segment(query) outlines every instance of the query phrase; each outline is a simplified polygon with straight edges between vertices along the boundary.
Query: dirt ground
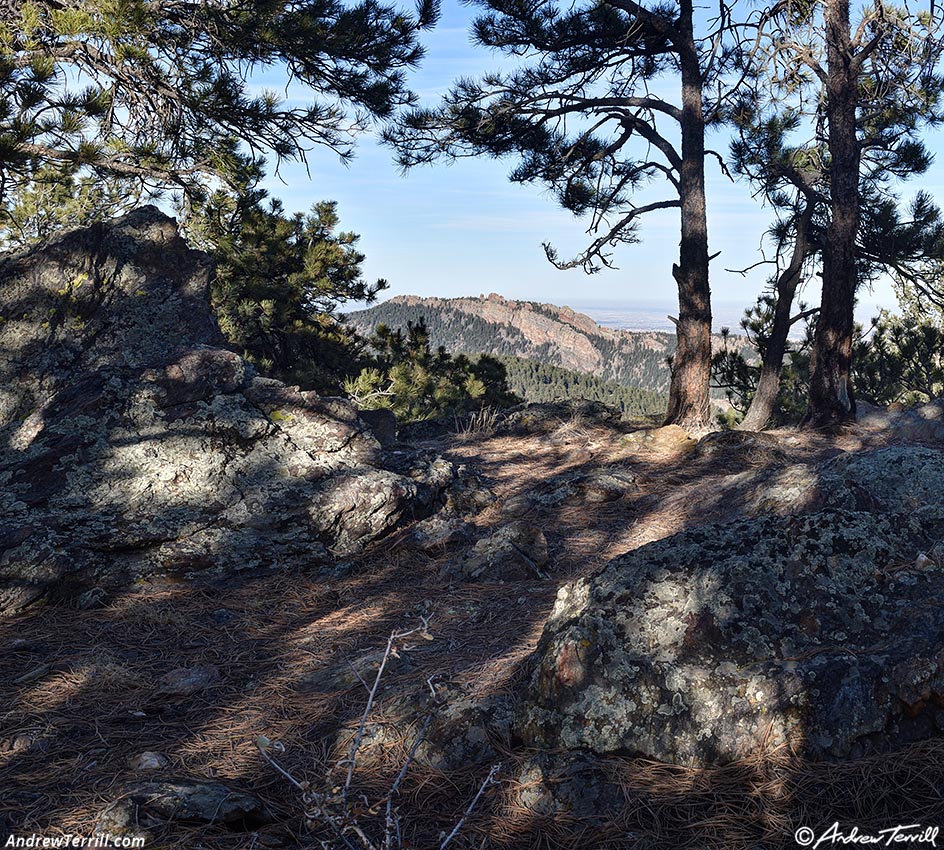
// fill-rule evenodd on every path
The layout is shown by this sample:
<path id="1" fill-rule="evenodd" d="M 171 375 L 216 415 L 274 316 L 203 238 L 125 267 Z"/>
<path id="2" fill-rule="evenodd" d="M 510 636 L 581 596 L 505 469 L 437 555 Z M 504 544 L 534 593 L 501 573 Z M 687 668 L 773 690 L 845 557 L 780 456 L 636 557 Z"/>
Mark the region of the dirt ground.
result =
<path id="1" fill-rule="evenodd" d="M 477 469 L 498 500 L 471 520 L 481 533 L 508 521 L 502 509 L 514 496 L 540 491 L 565 474 L 605 467 L 632 471 L 639 487 L 625 497 L 602 503 L 537 506 L 522 517 L 545 533 L 550 554 L 546 580 L 457 582 L 442 571 L 455 550 L 423 552 L 408 544 L 408 529 L 382 542 L 338 576 L 278 572 L 213 585 L 170 581 L 142 584 L 92 610 L 47 606 L 0 623 L 0 835 L 91 835 L 98 815 L 131 782 L 142 779 L 129 762 L 145 750 L 163 753 L 170 761 L 160 776 L 213 779 L 262 798 L 272 822 L 230 828 L 169 823 L 151 830 L 150 848 L 344 847 L 324 825 L 306 817 L 301 793 L 265 759 L 254 741 L 260 734 L 281 744 L 276 760 L 297 780 L 321 788 L 357 730 L 369 693 L 356 676 L 326 675 L 382 650 L 391 631 L 413 628 L 426 616 L 432 641 L 414 637 L 399 642 L 404 663 L 391 663 L 372 710 L 372 721 L 391 724 L 389 755 L 358 772 L 354 783 L 367 797 L 362 820 L 383 833 L 383 810 L 370 811 L 392 783 L 415 729 L 400 728 L 392 707 L 401 693 L 422 691 L 429 681 L 477 699 L 516 687 L 561 584 L 639 546 L 696 525 L 730 519 L 744 507 L 735 495 L 757 473 L 883 444 L 884 435 L 853 428 L 836 437 L 779 430 L 755 445 L 727 447 L 704 458 L 696 452 L 655 451 L 626 441 L 622 429 L 572 421 L 549 433 L 460 441 L 450 437 L 421 444 Z M 626 789 L 625 814 L 611 822 L 537 816 L 522 805 L 520 765 L 532 755 L 519 749 L 502 751 L 501 766 L 450 847 L 687 847 L 750 848 L 793 847 L 793 830 L 823 813 L 882 821 L 904 817 L 943 818 L 944 742 L 930 742 L 896 756 L 840 766 L 805 765 L 789 753 L 766 753 L 754 760 L 712 770 L 692 770 L 631 759 L 610 759 L 602 767 Z M 403 825 L 402 847 L 436 848 L 459 821 L 490 768 L 489 764 L 455 772 L 411 768 L 398 799 Z M 208 687 L 184 699 L 160 693 L 159 682 L 171 669 L 209 665 L 219 674 Z"/>

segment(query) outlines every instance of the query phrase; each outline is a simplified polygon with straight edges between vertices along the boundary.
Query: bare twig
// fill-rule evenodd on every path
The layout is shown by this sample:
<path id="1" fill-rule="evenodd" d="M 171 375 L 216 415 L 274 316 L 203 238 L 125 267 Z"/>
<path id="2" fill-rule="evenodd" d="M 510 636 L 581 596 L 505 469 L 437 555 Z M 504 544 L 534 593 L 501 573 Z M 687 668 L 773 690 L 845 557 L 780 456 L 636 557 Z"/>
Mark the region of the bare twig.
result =
<path id="1" fill-rule="evenodd" d="M 439 850 L 444 850 L 458 833 L 463 825 L 474 809 L 483 793 L 488 786 L 493 783 L 494 777 L 501 767 L 500 763 L 492 766 L 487 776 L 483 782 L 461 818 L 452 831 L 443 841 L 440 846 Z"/>
<path id="2" fill-rule="evenodd" d="M 432 720 L 432 714 L 427 714 L 423 724 L 400 771 L 390 789 L 387 796 L 385 820 L 385 836 L 383 846 L 384 850 L 392 850 L 394 831 L 399 838 L 400 833 L 399 824 L 399 818 L 394 815 L 393 806 L 393 797 L 399 793 L 399 787 L 404 779 L 420 745 L 425 738 L 427 731 Z M 398 839 L 397 847 L 401 846 Z"/>
<path id="3" fill-rule="evenodd" d="M 362 716 L 357 732 L 347 759 L 347 773 L 345 783 L 342 790 L 342 801 L 346 801 L 347 795 L 351 784 L 356 763 L 357 753 L 361 744 L 366 727 L 368 717 L 373 705 L 385 667 L 394 647 L 395 642 L 417 633 L 426 633 L 428 629 L 429 617 L 421 617 L 421 625 L 404 632 L 391 632 Z"/>
<path id="4" fill-rule="evenodd" d="M 345 658 L 345 661 L 359 682 L 363 685 L 366 690 L 370 693 L 371 689 L 349 659 Z"/>
<path id="5" fill-rule="evenodd" d="M 278 742 L 268 743 L 268 740 L 259 735 L 254 741 L 260 753 L 266 761 L 303 793 L 307 791 L 307 785 L 296 780 L 294 776 L 286 770 L 273 758 L 269 754 L 267 750 L 270 746 L 278 752 L 284 751 L 284 747 Z"/>
<path id="6" fill-rule="evenodd" d="M 420 616 L 420 626 L 402 632 L 392 631 L 389 637 L 356 734 L 347 758 L 337 763 L 336 767 L 347 764 L 346 782 L 339 788 L 330 783 L 322 794 L 311 789 L 308 782 L 300 781 L 281 765 L 273 754 L 281 754 L 286 750 L 281 743 L 271 741 L 262 734 L 253 741 L 265 760 L 300 791 L 307 820 L 327 825 L 348 850 L 399 850 L 402 846 L 402 835 L 399 812 L 393 803 L 425 737 L 433 718 L 432 711 L 425 717 L 404 763 L 393 781 L 386 797 L 373 806 L 367 798 L 362 796 L 365 810 L 372 815 L 379 815 L 381 804 L 386 803 L 382 843 L 375 842 L 368 833 L 379 830 L 379 824 L 368 823 L 363 826 L 359 823 L 356 809 L 348 800 L 359 748 L 363 740 L 368 717 L 378 693 L 380 682 L 390 655 L 396 653 L 396 643 L 416 633 L 431 640 L 428 630 L 430 616 Z M 427 683 L 435 698 L 432 677 L 428 677 Z"/>

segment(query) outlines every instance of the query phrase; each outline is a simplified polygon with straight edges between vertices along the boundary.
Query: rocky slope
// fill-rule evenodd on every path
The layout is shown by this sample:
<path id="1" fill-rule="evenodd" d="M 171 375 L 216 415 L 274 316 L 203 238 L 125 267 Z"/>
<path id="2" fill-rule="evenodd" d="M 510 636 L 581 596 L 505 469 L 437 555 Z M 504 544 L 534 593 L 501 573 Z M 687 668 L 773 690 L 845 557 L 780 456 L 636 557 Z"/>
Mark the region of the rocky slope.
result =
<path id="1" fill-rule="evenodd" d="M 562 589 L 542 637 L 531 685 L 521 704 L 519 730 L 525 742 L 544 747 L 644 755 L 679 764 L 711 765 L 747 758 L 767 747 L 794 746 L 813 758 L 846 758 L 890 750 L 944 730 L 944 647 L 941 643 L 944 612 L 928 601 L 944 599 L 944 584 L 939 565 L 944 558 L 944 505 L 939 494 L 906 514 L 907 501 L 898 492 L 892 510 L 827 509 L 792 517 L 766 516 L 684 532 L 616 559 L 599 573 Z M 874 470 L 912 467 L 927 481 L 944 481 L 941 452 L 885 448 L 862 458 L 842 474 L 829 463 L 816 472 L 833 503 L 851 501 L 850 491 L 868 495 Z"/>
<path id="2" fill-rule="evenodd" d="M 257 541 L 282 569 L 226 573 L 224 581 L 148 581 L 89 606 L 34 606 L 0 622 L 0 689 L 9 697 L 0 730 L 0 833 L 126 833 L 149 836 L 148 846 L 242 850 L 246 847 L 346 846 L 334 827 L 357 830 L 382 847 L 390 788 L 408 765 L 390 814 L 413 847 L 439 847 L 477 799 L 451 847 L 499 850 L 535 846 L 567 850 L 624 846 L 662 850 L 790 850 L 797 829 L 842 821 L 874 833 L 890 824 L 939 823 L 944 816 L 944 546 L 944 403 L 908 411 L 867 410 L 860 424 L 835 436 L 785 430 L 763 435 L 723 432 L 695 441 L 677 427 L 637 429 L 601 405 L 550 404 L 519 407 L 474 434 L 401 435 L 401 445 L 379 458 L 402 485 L 438 486 L 447 505 L 360 552 L 350 551 L 332 570 L 312 570 L 263 527 Z M 354 480 L 370 481 L 379 467 L 360 461 L 349 467 Z M 135 545 L 106 557 L 134 561 L 151 547 Z M 228 410 L 251 390 L 223 391 Z M 189 413 L 188 428 L 202 434 L 206 423 Z M 353 760 L 350 795 L 339 795 Z M 305 785 L 295 788 L 268 758 Z M 332 445 L 329 432 L 310 442 Z"/>
<path id="3" fill-rule="evenodd" d="M 44 596 L 98 598 L 138 578 L 159 572 L 216 573 L 295 564 L 314 566 L 360 549 L 407 519 L 433 511 L 439 486 L 384 470 L 380 445 L 352 405 L 257 376 L 244 360 L 225 349 L 209 309 L 207 289 L 212 269 L 207 256 L 188 249 L 170 220 L 154 208 L 143 208 L 106 226 L 70 233 L 48 246 L 3 258 L 0 272 L 0 432 L 0 612 L 14 611 Z"/>
<path id="4" fill-rule="evenodd" d="M 635 386 L 663 393 L 667 392 L 670 378 L 666 358 L 672 354 L 676 343 L 674 335 L 660 332 L 632 332 L 601 327 L 587 316 L 566 307 L 507 299 L 495 294 L 486 297 L 445 299 L 397 296 L 371 308 L 349 314 L 347 321 L 361 333 L 369 335 L 380 322 L 395 328 L 405 327 L 408 321 L 426 320 L 433 346 L 443 346 L 449 351 L 514 356 L 594 375 L 627 386 Z M 715 337 L 715 345 L 720 347 L 720 337 Z M 733 338 L 733 345 L 741 345 L 737 338 Z"/>

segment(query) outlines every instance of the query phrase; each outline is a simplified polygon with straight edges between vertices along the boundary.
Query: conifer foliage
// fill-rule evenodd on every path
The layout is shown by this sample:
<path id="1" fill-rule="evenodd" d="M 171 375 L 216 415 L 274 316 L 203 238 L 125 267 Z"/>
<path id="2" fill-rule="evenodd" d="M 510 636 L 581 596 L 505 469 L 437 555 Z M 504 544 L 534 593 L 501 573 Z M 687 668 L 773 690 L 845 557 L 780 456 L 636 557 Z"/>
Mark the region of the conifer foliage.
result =
<path id="1" fill-rule="evenodd" d="M 771 14 L 771 31 L 754 58 L 749 85 L 742 86 L 732 120 L 737 134 L 731 146 L 732 171 L 748 179 L 778 215 L 768 234 L 775 253 L 763 261 L 774 267 L 765 296 L 770 325 L 759 350 L 763 360 L 750 409 L 740 427 L 755 430 L 778 418 L 778 383 L 782 366 L 791 359 L 788 337 L 796 323 L 816 312 L 815 339 L 810 351 L 815 367 L 809 419 L 813 425 L 835 424 L 854 414 L 854 397 L 848 379 L 853 333 L 853 306 L 857 289 L 885 275 L 910 282 L 926 293 L 933 292 L 944 245 L 939 211 L 928 194 L 919 191 L 907 206 L 899 200 L 901 182 L 925 172 L 932 161 L 920 132 L 941 122 L 942 78 L 937 68 L 942 48 L 936 17 L 878 3 L 862 8 L 851 36 L 848 2 L 782 7 Z M 809 279 L 821 271 L 824 304 L 812 311 L 793 311 L 793 299 Z"/>
<path id="2" fill-rule="evenodd" d="M 658 210 L 679 209 L 680 245 L 678 260 L 670 269 L 678 290 L 677 346 L 673 362 L 667 421 L 699 428 L 708 424 L 711 317 L 705 186 L 706 133 L 723 120 L 734 81 L 762 14 L 750 14 L 739 24 L 724 2 L 715 18 L 696 13 L 692 0 L 664 3 L 619 0 L 609 3 L 587 2 L 476 0 L 482 11 L 471 29 L 475 42 L 514 57 L 515 71 L 457 81 L 438 108 L 414 111 L 403 124 L 386 134 L 406 168 L 442 156 L 486 155 L 518 158 L 512 181 L 545 184 L 565 209 L 589 217 L 590 245 L 575 258 L 564 261 L 546 244 L 547 257 L 561 268 L 581 267 L 589 273 L 611 265 L 612 247 L 637 241 L 641 218 Z M 639 191 L 653 183 L 661 189 L 654 199 L 641 199 Z"/>
<path id="3" fill-rule="evenodd" d="M 204 245 L 218 263 L 210 298 L 221 329 L 232 345 L 266 374 L 321 392 L 337 393 L 344 378 L 358 371 L 363 343 L 337 319 L 337 309 L 347 301 L 371 302 L 387 285 L 383 279 L 370 283 L 363 279 L 360 268 L 366 256 L 358 250 L 359 235 L 338 230 L 339 220 L 335 201 L 316 202 L 309 214 L 288 215 L 277 199 L 264 205 L 262 199 L 251 193 L 239 197 L 217 193 L 190 224 L 191 240 Z"/>
<path id="4" fill-rule="evenodd" d="M 436 0 L 423 0 L 414 16 L 374 0 L 357 0 L 349 6 L 337 0 L 265 0 L 249 3 L 232 0 L 27 0 L 0 6 L 0 193 L 4 195 L 32 178 L 38 167 L 53 166 L 115 175 L 157 186 L 175 186 L 193 192 L 211 180 L 259 173 L 264 149 L 279 159 L 303 158 L 312 145 L 324 145 L 349 155 L 352 129 L 362 120 L 385 117 L 412 100 L 403 75 L 422 55 L 416 31 L 433 23 L 438 15 Z M 258 92 L 249 77 L 264 72 L 276 80 L 272 89 Z M 284 86 L 294 83 L 302 103 L 286 96 Z"/>
<path id="5" fill-rule="evenodd" d="M 917 313 L 907 310 L 901 315 L 893 315 L 884 310 L 874 321 L 869 333 L 861 335 L 854 350 L 854 381 L 860 398 L 872 403 L 882 405 L 894 403 L 914 404 L 928 402 L 944 395 L 944 324 L 933 319 L 925 309 Z"/>
<path id="6" fill-rule="evenodd" d="M 104 178 L 79 173 L 79 169 L 42 166 L 8 200 L 5 213 L 0 219 L 0 248 L 14 249 L 42 242 L 65 230 L 85 226 L 128 212 L 142 201 L 143 195 L 140 186 L 112 177 Z"/>
<path id="7" fill-rule="evenodd" d="M 505 366 L 496 358 L 484 355 L 474 361 L 462 354 L 452 356 L 442 347 L 432 351 L 428 329 L 421 318 L 417 323 L 409 322 L 406 332 L 379 325 L 370 343 L 376 354 L 373 364 L 345 383 L 345 391 L 360 407 L 368 409 L 388 408 L 404 421 L 422 420 L 491 407 L 505 407 L 521 401 L 508 390 Z"/>

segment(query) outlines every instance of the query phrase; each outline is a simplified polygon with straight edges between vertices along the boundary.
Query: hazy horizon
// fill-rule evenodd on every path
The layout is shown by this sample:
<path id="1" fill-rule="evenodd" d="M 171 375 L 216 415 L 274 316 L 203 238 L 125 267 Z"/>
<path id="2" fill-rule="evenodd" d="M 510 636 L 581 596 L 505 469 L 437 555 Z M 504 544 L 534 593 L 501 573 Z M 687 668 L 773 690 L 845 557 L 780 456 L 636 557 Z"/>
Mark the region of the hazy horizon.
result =
<path id="1" fill-rule="evenodd" d="M 398 297 L 413 297 L 449 299 L 486 297 L 493 292 L 509 300 L 527 301 L 569 308 L 589 317 L 602 327 L 632 331 L 675 332 L 674 325 L 668 317 L 677 314 L 678 306 L 665 299 L 637 299 L 633 301 L 605 298 L 586 298 L 557 302 L 542 298 L 528 297 L 490 290 L 446 295 L 421 295 L 417 293 L 385 291 L 373 305 L 361 304 L 344 309 L 345 314 L 360 311 Z M 737 301 L 729 300 L 712 300 L 712 330 L 719 333 L 725 326 L 733 333 L 741 333 L 740 321 L 744 313 L 744 305 Z M 884 305 L 870 301 L 863 301 L 856 306 L 856 320 L 866 326 Z M 795 328 L 800 329 L 799 323 Z"/>

